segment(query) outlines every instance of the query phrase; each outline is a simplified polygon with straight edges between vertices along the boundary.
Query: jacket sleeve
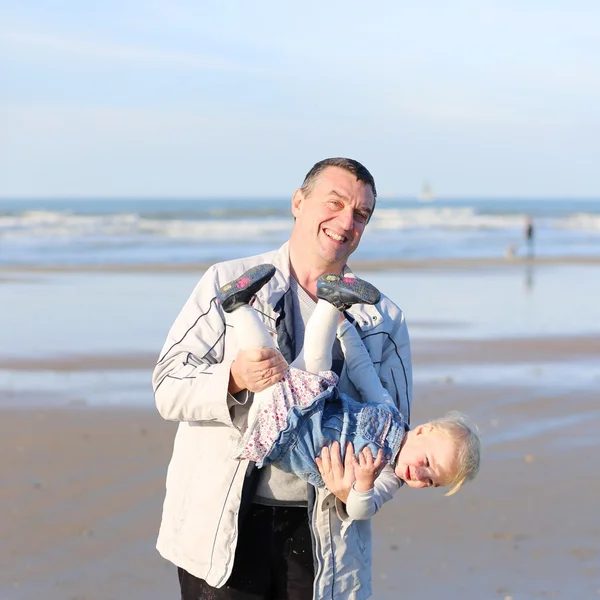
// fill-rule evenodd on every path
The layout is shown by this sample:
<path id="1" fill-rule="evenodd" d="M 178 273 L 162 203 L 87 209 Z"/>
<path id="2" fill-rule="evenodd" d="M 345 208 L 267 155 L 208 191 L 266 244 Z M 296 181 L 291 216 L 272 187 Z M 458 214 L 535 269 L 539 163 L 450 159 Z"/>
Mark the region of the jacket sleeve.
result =
<path id="1" fill-rule="evenodd" d="M 412 375 L 412 363 L 409 334 L 403 312 L 394 304 L 384 297 L 381 308 L 387 313 L 387 318 L 391 320 L 391 325 L 386 334 L 386 338 L 383 343 L 379 376 L 382 383 L 392 398 L 407 423 L 410 423 L 410 418 L 412 402 L 412 390 L 413 386 Z"/>
<path id="2" fill-rule="evenodd" d="M 358 492 L 352 487 L 345 504 L 336 498 L 336 506 L 338 515 L 342 521 L 355 520 L 363 520 L 371 518 L 380 509 L 383 504 L 391 499 L 395 493 L 401 486 L 402 482 L 394 473 L 393 469 L 387 464 L 375 481 L 373 489 L 365 492 Z"/>
<path id="3" fill-rule="evenodd" d="M 176 421 L 215 421 L 232 426 L 229 407 L 235 400 L 228 392 L 231 360 L 224 360 L 226 326 L 222 311 L 216 299 L 216 292 L 219 287 L 218 275 L 214 266 L 208 269 L 197 285 L 172 326 L 153 373 L 152 381 L 157 409 L 164 419 Z"/>

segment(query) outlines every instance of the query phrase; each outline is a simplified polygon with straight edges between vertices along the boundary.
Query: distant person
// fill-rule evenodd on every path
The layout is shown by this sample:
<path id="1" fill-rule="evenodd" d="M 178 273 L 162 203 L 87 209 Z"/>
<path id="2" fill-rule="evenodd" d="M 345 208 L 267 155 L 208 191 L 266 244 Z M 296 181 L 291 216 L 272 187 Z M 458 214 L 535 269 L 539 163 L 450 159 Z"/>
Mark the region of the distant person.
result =
<path id="1" fill-rule="evenodd" d="M 316 279 L 328 273 L 352 277 L 347 261 L 358 245 L 377 203 L 374 177 L 360 162 L 346 158 L 329 158 L 314 164 L 291 200 L 291 237 L 281 248 L 264 254 L 215 264 L 205 272 L 170 330 L 152 377 L 157 408 L 164 419 L 179 422 L 166 482 L 166 492 L 157 547 L 162 556 L 177 566 L 182 600 L 211 599 L 310 600 L 314 598 L 368 598 L 371 594 L 372 545 L 370 519 L 347 522 L 339 517 L 354 481 L 335 449 L 327 453 L 334 467 L 323 478 L 328 488 L 317 488 L 274 464 L 258 470 L 253 461 L 234 459 L 231 455 L 246 424 L 254 394 L 280 381 L 302 348 L 306 324 L 316 305 Z M 355 304 L 348 309 L 377 369 L 378 377 L 402 415 L 409 416 L 412 399 L 412 372 L 409 336 L 403 312 L 384 295 L 376 305 Z M 264 263 L 274 264 L 277 274 L 256 294 L 253 306 L 276 341 L 277 348 L 239 349 L 230 316 L 217 301 L 218 289 L 248 269 Z M 339 378 L 338 389 L 358 401 L 367 401 L 348 378 L 339 341 L 334 349 L 333 370 Z M 387 502 L 399 488 L 393 469 L 386 464 L 374 483 L 374 493 Z M 267 164 L 261 176 L 266 180 L 272 175 Z"/>
<path id="2" fill-rule="evenodd" d="M 525 220 L 524 237 L 527 245 L 528 257 L 533 259 L 534 253 L 534 234 L 535 236 L 534 226 L 531 218 L 528 215 Z"/>
<path id="3" fill-rule="evenodd" d="M 317 306 L 307 323 L 303 348 L 282 379 L 255 395 L 249 414 L 248 425 L 233 458 L 253 460 L 258 468 L 275 463 L 285 471 L 293 473 L 317 487 L 324 487 L 322 459 L 316 459 L 328 443 L 338 442 L 349 455 L 344 459 L 353 465 L 356 480 L 345 502 L 348 519 L 366 519 L 372 517 L 382 505 L 382 498 L 374 491 L 374 483 L 385 462 L 392 466 L 398 480 L 413 488 L 448 487 L 450 496 L 476 476 L 479 469 L 480 442 L 476 433 L 457 412 L 410 429 L 386 389 L 381 384 L 366 348 L 357 330 L 343 315 L 352 304 L 376 304 L 381 295 L 374 286 L 360 279 L 326 273 L 317 280 Z M 264 264 L 250 269 L 220 289 L 218 296 L 224 311 L 231 314 L 231 320 L 240 348 L 275 348 L 274 341 L 251 303 L 255 293 L 271 279 L 277 270 L 272 265 Z M 341 342 L 349 378 L 367 402 L 357 402 L 337 390 L 337 376 L 331 371 L 332 349 L 336 336 Z"/>

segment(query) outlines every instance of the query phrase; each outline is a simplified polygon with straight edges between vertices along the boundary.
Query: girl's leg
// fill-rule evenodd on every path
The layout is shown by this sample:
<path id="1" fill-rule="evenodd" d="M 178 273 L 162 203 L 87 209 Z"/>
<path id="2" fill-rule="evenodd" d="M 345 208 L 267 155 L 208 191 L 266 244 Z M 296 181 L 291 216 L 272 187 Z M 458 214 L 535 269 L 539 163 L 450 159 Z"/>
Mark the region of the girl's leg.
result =
<path id="1" fill-rule="evenodd" d="M 231 315 L 230 320 L 234 327 L 239 348 L 243 350 L 257 348 L 277 348 L 264 324 L 256 312 L 250 305 L 251 300 L 258 291 L 272 278 L 276 271 L 275 266 L 268 264 L 262 264 L 249 269 L 236 279 L 222 286 L 217 293 L 217 298 L 224 311 Z"/>
<path id="2" fill-rule="evenodd" d="M 234 328 L 239 347 L 242 350 L 258 348 L 271 348 L 276 349 L 276 345 L 265 325 L 254 308 L 248 305 L 243 305 L 236 308 L 230 314 L 230 320 Z M 254 393 L 248 415 L 248 427 L 251 427 L 255 421 L 260 408 L 271 401 L 273 392 L 273 386 L 270 386 L 263 391 Z"/>
<path id="3" fill-rule="evenodd" d="M 348 278 L 333 274 L 327 274 L 320 277 L 317 282 L 317 295 L 319 299 L 317 305 L 306 326 L 304 345 L 302 350 L 292 366 L 313 373 L 330 370 L 332 361 L 332 351 L 341 311 L 356 303 L 375 304 L 380 300 L 380 293 L 375 287 L 363 280 L 356 278 Z"/>
<path id="4" fill-rule="evenodd" d="M 243 350 L 258 348 L 271 348 L 276 349 L 276 345 L 265 325 L 253 307 L 246 304 L 236 307 L 230 314 L 230 321 L 234 328 L 239 348 Z"/>
<path id="5" fill-rule="evenodd" d="M 245 350 L 257 348 L 266 348 L 277 349 L 275 342 L 257 312 L 249 304 L 255 293 L 269 281 L 275 273 L 275 266 L 264 264 L 249 269 L 237 279 L 222 286 L 217 293 L 217 297 L 224 311 L 230 314 L 230 321 L 234 328 L 240 350 Z M 248 417 L 248 426 L 254 423 L 258 411 L 263 402 L 269 402 L 272 397 L 272 386 L 259 393 L 254 394 Z"/>
<path id="6" fill-rule="evenodd" d="M 387 391 L 382 385 L 368 352 L 358 332 L 352 324 L 347 321 L 340 326 L 339 338 L 346 361 L 348 377 L 366 401 L 373 402 L 383 402 L 395 406 L 394 402 Z"/>
<path id="7" fill-rule="evenodd" d="M 300 353 L 291 366 L 312 373 L 330 370 L 332 361 L 332 349 L 336 334 L 340 311 L 327 301 L 319 299 L 313 313 L 307 322 L 303 347 Z"/>

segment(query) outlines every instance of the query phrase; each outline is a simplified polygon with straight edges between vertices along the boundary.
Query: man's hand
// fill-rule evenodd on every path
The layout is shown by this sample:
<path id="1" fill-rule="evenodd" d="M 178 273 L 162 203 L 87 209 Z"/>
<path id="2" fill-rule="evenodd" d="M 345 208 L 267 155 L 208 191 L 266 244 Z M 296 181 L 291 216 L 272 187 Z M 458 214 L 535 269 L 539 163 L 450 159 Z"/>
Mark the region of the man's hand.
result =
<path id="1" fill-rule="evenodd" d="M 346 447 L 344 462 L 342 465 L 340 444 L 335 440 L 330 447 L 325 446 L 321 452 L 321 457 L 317 457 L 315 460 L 320 473 L 327 488 L 338 498 L 345 503 L 347 499 L 355 479 L 354 465 L 355 461 L 353 445 L 350 441 Z"/>
<path id="2" fill-rule="evenodd" d="M 383 458 L 383 451 L 379 449 L 376 459 L 373 458 L 370 448 L 366 446 L 358 455 L 358 460 L 355 459 L 354 468 L 356 480 L 355 490 L 360 492 L 367 491 L 373 488 L 375 480 L 385 465 L 386 464 Z"/>
<path id="3" fill-rule="evenodd" d="M 281 380 L 288 367 L 287 362 L 279 351 L 273 349 L 259 348 L 258 349 L 240 350 L 231 366 L 228 390 L 232 395 L 246 389 L 253 392 L 259 392 Z"/>

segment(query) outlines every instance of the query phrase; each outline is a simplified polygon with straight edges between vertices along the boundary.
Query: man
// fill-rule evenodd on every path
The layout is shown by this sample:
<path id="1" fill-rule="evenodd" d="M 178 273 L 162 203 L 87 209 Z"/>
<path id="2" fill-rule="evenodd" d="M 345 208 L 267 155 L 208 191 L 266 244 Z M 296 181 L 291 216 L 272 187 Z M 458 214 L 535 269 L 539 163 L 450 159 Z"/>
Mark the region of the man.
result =
<path id="1" fill-rule="evenodd" d="M 339 448 L 323 449 L 321 472 L 329 490 L 317 490 L 274 466 L 257 471 L 251 463 L 230 458 L 242 432 L 253 393 L 276 383 L 302 347 L 305 324 L 315 306 L 317 278 L 324 273 L 351 273 L 345 263 L 357 246 L 376 205 L 376 187 L 372 176 L 363 165 L 346 157 L 321 160 L 308 173 L 301 188 L 292 195 L 292 213 L 295 219 L 290 239 L 281 249 L 262 255 L 213 265 L 203 276 L 170 331 L 152 378 L 157 408 L 164 419 L 180 421 L 167 477 L 167 489 L 157 547 L 160 553 L 178 567 L 182 599 L 255 599 L 366 598 L 370 597 L 371 540 L 370 521 L 351 521 L 345 513 L 344 501 L 352 491 L 353 475 L 352 463 L 341 464 Z M 408 420 L 413 389 L 409 340 L 404 318 L 397 306 L 384 296 L 377 306 L 356 305 L 347 311 L 358 327 L 382 382 Z M 254 305 L 278 343 L 279 351 L 265 349 L 238 351 L 227 317 L 216 301 L 216 290 L 254 265 L 272 262 L 278 271 L 271 281 L 257 293 Z M 379 506 L 392 497 L 400 483 L 387 466 L 377 480 L 374 493 Z M 332 367 L 340 376 L 339 389 L 360 401 L 361 397 L 345 373 L 343 357 L 338 344 Z"/>

